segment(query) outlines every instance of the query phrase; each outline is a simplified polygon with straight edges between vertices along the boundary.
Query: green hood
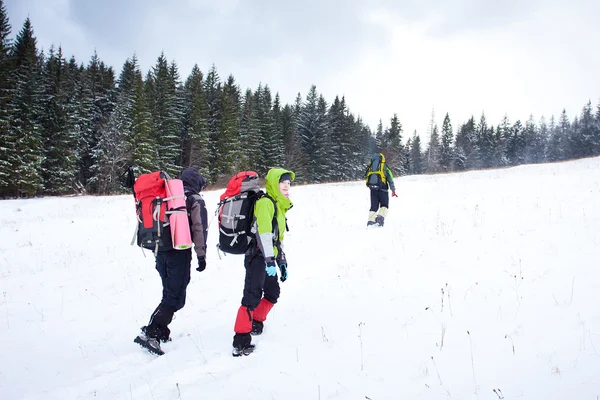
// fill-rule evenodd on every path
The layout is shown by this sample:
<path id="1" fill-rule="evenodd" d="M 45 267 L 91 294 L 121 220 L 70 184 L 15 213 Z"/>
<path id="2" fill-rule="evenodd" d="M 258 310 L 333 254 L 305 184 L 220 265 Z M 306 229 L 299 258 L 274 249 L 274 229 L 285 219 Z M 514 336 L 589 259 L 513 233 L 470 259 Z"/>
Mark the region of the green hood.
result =
<path id="1" fill-rule="evenodd" d="M 295 179 L 295 175 L 292 171 L 281 168 L 273 168 L 268 171 L 266 178 L 266 182 L 265 185 L 267 194 L 271 196 L 277 203 L 279 207 L 286 211 L 291 207 L 291 203 L 290 199 L 284 196 L 279 190 L 278 186 L 281 175 L 288 173 L 290 174 L 292 181 Z"/>

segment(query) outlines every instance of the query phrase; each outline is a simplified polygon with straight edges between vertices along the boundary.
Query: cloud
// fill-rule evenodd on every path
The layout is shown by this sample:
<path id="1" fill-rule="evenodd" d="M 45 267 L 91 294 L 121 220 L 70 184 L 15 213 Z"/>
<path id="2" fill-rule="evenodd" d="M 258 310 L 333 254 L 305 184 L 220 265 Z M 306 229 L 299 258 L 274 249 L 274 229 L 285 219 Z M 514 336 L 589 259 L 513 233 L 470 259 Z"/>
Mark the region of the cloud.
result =
<path id="1" fill-rule="evenodd" d="M 345 96 L 352 112 L 359 115 L 374 129 L 380 117 L 386 126 L 394 113 L 399 115 L 408 138 L 414 129 L 425 137 L 433 110 L 439 125 L 446 112 L 450 113 L 454 127 L 485 112 L 489 123 L 498 124 L 505 112 L 512 120 L 554 115 L 558 116 L 564 106 L 572 118 L 590 98 L 594 104 L 598 99 L 600 54 L 597 50 L 600 33 L 600 3 L 596 0 L 572 0 L 568 5 L 556 0 L 508 0 L 501 2 L 470 0 L 436 0 L 425 2 L 417 0 L 327 1 L 223 0 L 218 2 L 205 0 L 143 0 L 89 2 L 74 0 L 10 0 L 6 2 L 14 33 L 26 16 L 30 15 L 40 45 L 47 49 L 51 43 L 62 44 L 64 53 L 86 63 L 96 49 L 101 59 L 113 66 L 118 75 L 125 60 L 135 53 L 144 72 L 153 66 L 161 52 L 179 65 L 181 78 L 185 80 L 195 63 L 205 72 L 214 63 L 223 79 L 232 73 L 243 90 L 267 83 L 287 103 L 292 103 L 299 91 L 304 97 L 313 83 L 330 103 L 336 95 Z"/>

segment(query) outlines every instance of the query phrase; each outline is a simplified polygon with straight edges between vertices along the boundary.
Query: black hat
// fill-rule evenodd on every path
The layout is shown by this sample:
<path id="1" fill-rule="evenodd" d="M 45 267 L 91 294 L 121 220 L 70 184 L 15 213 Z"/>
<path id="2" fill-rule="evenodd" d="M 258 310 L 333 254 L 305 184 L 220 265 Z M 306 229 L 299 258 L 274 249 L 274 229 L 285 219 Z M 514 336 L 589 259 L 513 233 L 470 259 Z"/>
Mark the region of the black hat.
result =
<path id="1" fill-rule="evenodd" d="M 290 173 L 285 172 L 287 173 L 282 174 L 279 180 L 279 182 L 286 181 L 284 180 L 289 180 L 291 183 L 291 177 Z"/>

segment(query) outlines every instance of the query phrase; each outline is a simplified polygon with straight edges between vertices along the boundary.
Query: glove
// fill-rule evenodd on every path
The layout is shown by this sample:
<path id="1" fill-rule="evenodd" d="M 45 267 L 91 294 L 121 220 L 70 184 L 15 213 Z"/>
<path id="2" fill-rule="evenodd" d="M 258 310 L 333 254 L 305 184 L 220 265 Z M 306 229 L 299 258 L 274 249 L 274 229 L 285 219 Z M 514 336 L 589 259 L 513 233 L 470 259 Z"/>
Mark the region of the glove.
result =
<path id="1" fill-rule="evenodd" d="M 201 272 L 205 270 L 206 266 L 206 262 L 205 257 L 199 257 L 198 260 L 198 267 L 195 269 L 199 272 Z"/>
<path id="2" fill-rule="evenodd" d="M 281 272 L 280 278 L 281 282 L 285 282 L 288 276 L 287 269 L 287 264 L 279 264 L 280 274 Z"/>
<path id="3" fill-rule="evenodd" d="M 277 258 L 277 263 L 279 267 L 280 271 L 280 278 L 281 282 L 283 282 L 287 279 L 288 275 L 287 270 L 287 262 L 285 254 L 282 250 L 279 250 Z"/>
<path id="4" fill-rule="evenodd" d="M 398 196 L 395 191 L 393 192 L 392 193 L 392 197 L 398 197 Z"/>
<path id="5" fill-rule="evenodd" d="M 274 259 L 272 258 L 266 260 L 266 265 L 265 267 L 267 275 L 272 277 L 275 276 L 276 276 L 276 264 Z"/>

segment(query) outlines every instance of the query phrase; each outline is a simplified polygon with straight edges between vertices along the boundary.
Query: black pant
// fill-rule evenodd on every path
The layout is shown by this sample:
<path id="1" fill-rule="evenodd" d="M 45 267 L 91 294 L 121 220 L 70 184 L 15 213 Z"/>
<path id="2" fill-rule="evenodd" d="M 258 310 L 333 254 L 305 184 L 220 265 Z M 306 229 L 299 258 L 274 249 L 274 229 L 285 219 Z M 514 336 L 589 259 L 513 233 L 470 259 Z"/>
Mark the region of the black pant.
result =
<path id="1" fill-rule="evenodd" d="M 171 250 L 158 252 L 156 256 L 156 268 L 162 280 L 162 298 L 160 303 L 153 313 L 147 328 L 147 332 L 150 337 L 168 338 L 170 332 L 167 326 L 171 323 L 174 313 L 185 306 L 186 290 L 190 280 L 190 274 L 192 254 L 190 249 L 185 250 Z"/>
<path id="2" fill-rule="evenodd" d="M 264 298 L 275 305 L 280 295 L 280 288 L 277 276 L 268 276 L 266 273 L 266 266 L 265 259 L 259 251 L 254 254 L 250 254 L 245 256 L 244 264 L 246 271 L 244 289 L 241 304 L 250 310 L 254 310 L 259 304 L 264 292 Z"/>
<path id="3" fill-rule="evenodd" d="M 387 190 L 383 190 L 371 189 L 370 197 L 371 201 L 371 206 L 370 211 L 377 212 L 380 207 L 384 207 L 389 208 L 389 196 Z"/>
<path id="4" fill-rule="evenodd" d="M 192 254 L 192 249 L 184 250 L 173 250 L 158 252 L 156 258 L 156 268 L 160 275 L 163 289 L 161 303 L 172 307 L 176 311 L 182 308 L 185 304 L 186 294 L 186 290 L 190 280 L 190 274 Z"/>

